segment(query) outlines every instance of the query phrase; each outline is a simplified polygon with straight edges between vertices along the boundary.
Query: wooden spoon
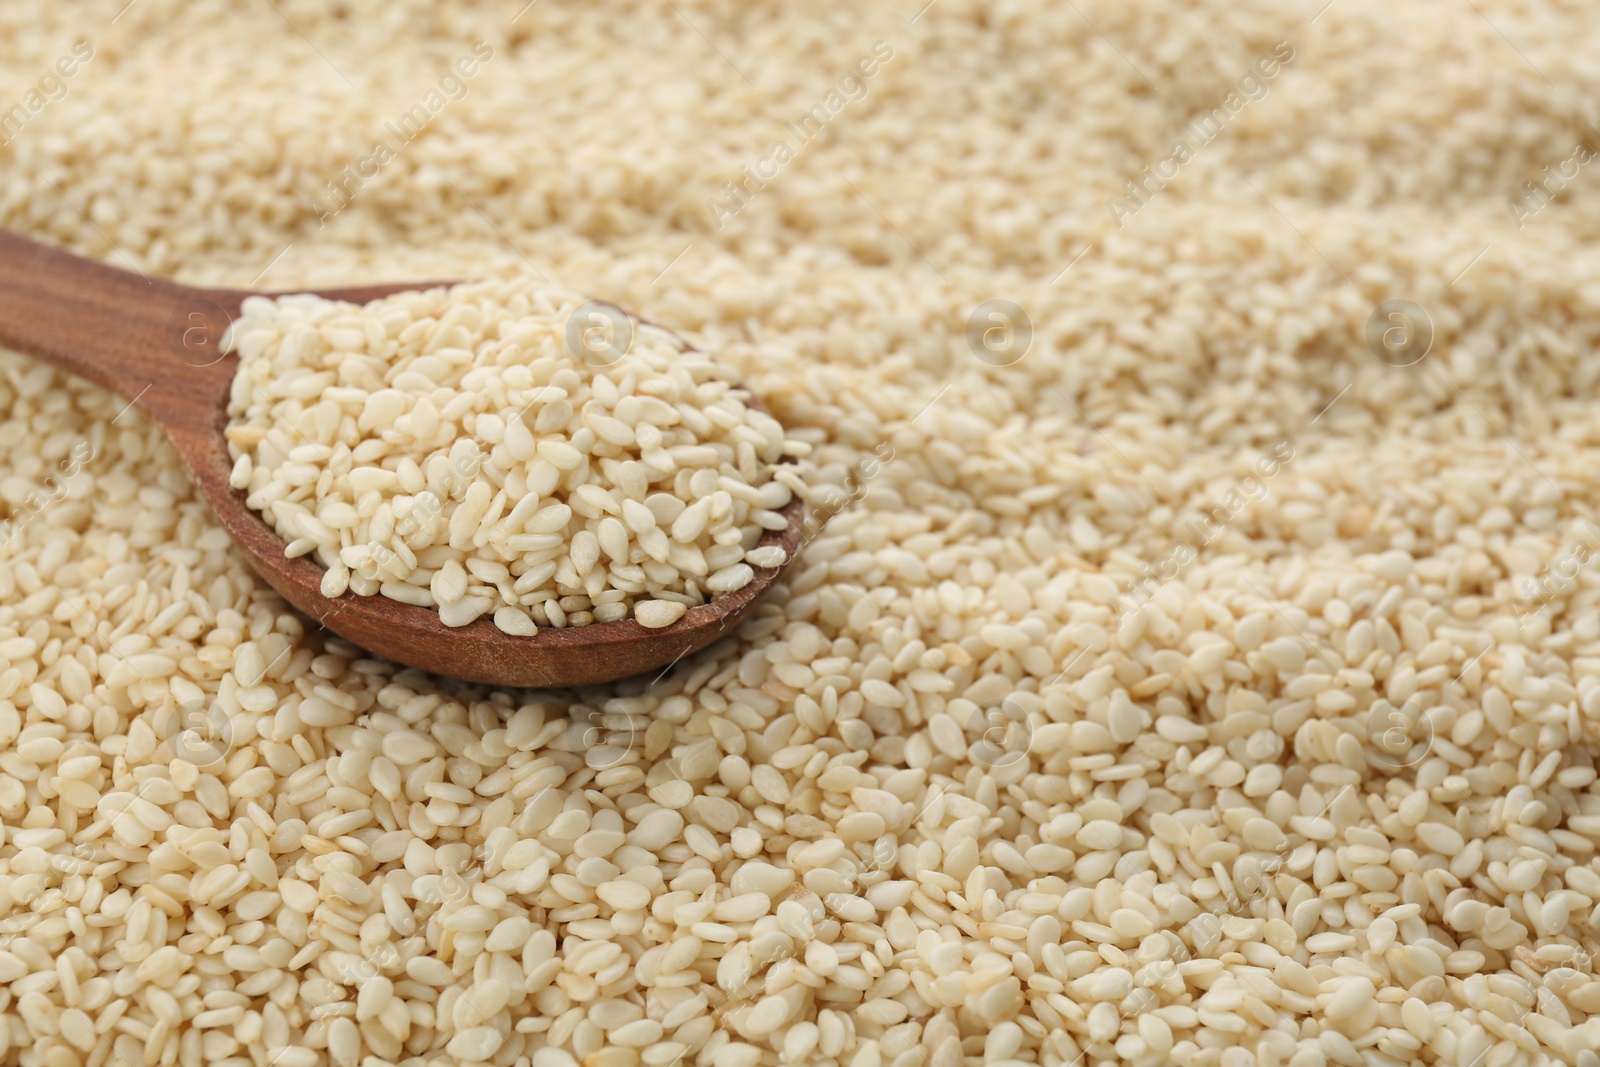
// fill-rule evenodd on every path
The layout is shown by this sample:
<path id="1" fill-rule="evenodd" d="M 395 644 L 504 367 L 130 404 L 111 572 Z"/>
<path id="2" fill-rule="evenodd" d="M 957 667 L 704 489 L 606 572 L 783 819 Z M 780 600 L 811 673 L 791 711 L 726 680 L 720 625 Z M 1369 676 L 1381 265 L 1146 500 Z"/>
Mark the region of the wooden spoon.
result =
<path id="1" fill-rule="evenodd" d="M 782 568 L 755 568 L 755 579 L 743 588 L 691 609 L 672 626 L 649 630 L 631 619 L 569 628 L 543 628 L 532 637 L 506 635 L 485 617 L 459 629 L 444 626 L 435 610 L 351 592 L 330 600 L 319 592 L 323 571 L 310 557 L 285 558 L 283 541 L 228 483 L 233 462 L 223 435 L 227 403 L 238 359 L 220 350 L 222 337 L 251 291 L 199 289 L 124 271 L 0 230 L 0 344 L 55 363 L 130 400 L 158 423 L 187 466 L 198 487 L 249 563 L 287 602 L 323 626 L 360 647 L 407 666 L 476 683 L 528 687 L 575 686 L 606 682 L 666 667 L 729 633 L 769 588 Z M 787 528 L 765 533 L 761 545 L 780 545 L 790 559 L 798 547 L 804 518 L 803 504 L 797 497 L 785 510 Z M 415 283 L 322 290 L 316 295 L 357 304 L 428 285 Z M 766 410 L 752 394 L 750 407 Z"/>

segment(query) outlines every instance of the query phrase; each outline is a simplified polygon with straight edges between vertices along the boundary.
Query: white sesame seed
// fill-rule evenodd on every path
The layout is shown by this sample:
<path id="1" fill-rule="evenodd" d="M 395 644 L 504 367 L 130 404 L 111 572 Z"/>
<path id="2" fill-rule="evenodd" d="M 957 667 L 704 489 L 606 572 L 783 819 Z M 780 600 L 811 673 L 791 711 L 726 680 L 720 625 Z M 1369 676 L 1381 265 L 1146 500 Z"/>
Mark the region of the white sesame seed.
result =
<path id="1" fill-rule="evenodd" d="M 646 600 L 635 605 L 634 614 L 637 621 L 642 625 L 649 628 L 660 628 L 668 626 L 679 620 L 687 612 L 687 606 L 676 601 L 658 600 Z"/>

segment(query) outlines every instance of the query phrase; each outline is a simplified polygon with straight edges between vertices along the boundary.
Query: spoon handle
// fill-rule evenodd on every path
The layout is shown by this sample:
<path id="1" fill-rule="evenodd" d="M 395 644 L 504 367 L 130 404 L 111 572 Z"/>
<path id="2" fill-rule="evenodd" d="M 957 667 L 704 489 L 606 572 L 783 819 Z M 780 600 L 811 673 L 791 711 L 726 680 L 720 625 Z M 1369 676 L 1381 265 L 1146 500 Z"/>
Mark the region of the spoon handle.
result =
<path id="1" fill-rule="evenodd" d="M 220 437 L 222 406 L 237 368 L 236 356 L 222 352 L 224 336 L 252 291 L 196 288 L 118 268 L 0 229 L 0 345 L 46 360 L 118 393 L 150 414 L 183 449 L 181 438 Z M 448 284 L 444 282 L 408 282 L 318 290 L 319 296 L 362 304 L 397 292 Z"/>
<path id="2" fill-rule="evenodd" d="M 233 373 L 233 359 L 221 353 L 223 335 L 246 293 L 200 290 L 90 260 L 0 229 L 0 344 L 51 362 L 133 400 L 168 427 L 191 419 L 211 423 L 220 387 Z"/>

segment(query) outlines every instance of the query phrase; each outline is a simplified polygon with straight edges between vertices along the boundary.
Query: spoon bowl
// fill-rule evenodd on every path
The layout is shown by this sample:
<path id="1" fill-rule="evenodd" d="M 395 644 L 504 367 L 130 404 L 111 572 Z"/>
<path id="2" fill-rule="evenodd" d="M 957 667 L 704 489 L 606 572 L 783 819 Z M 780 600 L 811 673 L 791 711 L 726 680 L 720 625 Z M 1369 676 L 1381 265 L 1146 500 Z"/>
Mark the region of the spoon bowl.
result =
<path id="1" fill-rule="evenodd" d="M 199 289 L 112 267 L 0 230 L 0 345 L 47 360 L 119 394 L 154 419 L 181 457 L 199 489 L 252 568 L 293 607 L 328 630 L 370 652 L 407 666 L 470 682 L 509 687 L 566 687 L 602 683 L 665 668 L 732 631 L 773 584 L 783 568 L 754 568 L 755 578 L 743 588 L 691 609 L 671 626 L 651 630 L 631 619 L 564 628 L 542 628 L 531 637 L 506 634 L 485 617 L 459 628 L 446 627 L 435 610 L 351 592 L 329 599 L 321 594 L 323 571 L 310 557 L 286 558 L 284 542 L 229 484 L 233 461 L 225 439 L 226 409 L 238 361 L 220 345 L 246 297 L 265 294 L 242 290 Z M 318 290 L 316 296 L 362 304 L 399 292 L 446 284 L 431 282 Z M 765 533 L 760 544 L 781 546 L 790 561 L 799 545 L 805 514 L 798 496 L 785 507 L 786 528 Z M 746 404 L 764 412 L 761 402 L 746 390 Z"/>

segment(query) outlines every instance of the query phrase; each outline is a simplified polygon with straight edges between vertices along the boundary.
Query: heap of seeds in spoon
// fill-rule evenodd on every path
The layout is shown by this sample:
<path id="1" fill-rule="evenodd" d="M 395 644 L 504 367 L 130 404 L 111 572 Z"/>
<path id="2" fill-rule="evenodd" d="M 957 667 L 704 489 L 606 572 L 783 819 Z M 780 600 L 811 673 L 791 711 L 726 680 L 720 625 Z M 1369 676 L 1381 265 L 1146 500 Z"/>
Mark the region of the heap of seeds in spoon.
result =
<path id="1" fill-rule="evenodd" d="M 774 418 L 748 405 L 733 373 L 663 332 L 561 291 L 518 279 L 407 292 L 362 306 L 306 296 L 247 300 L 228 340 L 241 359 L 229 407 L 234 483 L 283 539 L 289 556 L 312 554 L 325 570 L 323 595 L 377 595 L 436 610 L 446 626 L 463 626 L 487 614 L 508 634 L 632 618 L 647 627 L 670 626 L 690 607 L 746 586 L 757 568 L 782 565 L 783 549 L 759 544 L 765 531 L 781 529 L 799 474 L 777 467 L 783 456 L 803 452 Z"/>

